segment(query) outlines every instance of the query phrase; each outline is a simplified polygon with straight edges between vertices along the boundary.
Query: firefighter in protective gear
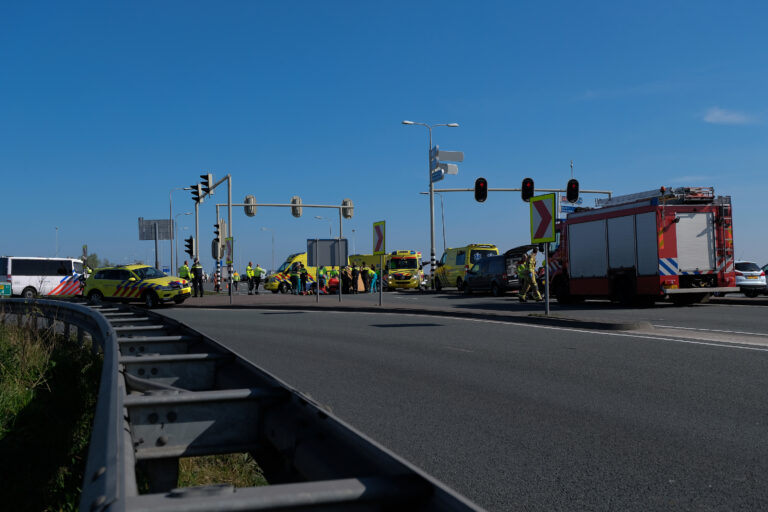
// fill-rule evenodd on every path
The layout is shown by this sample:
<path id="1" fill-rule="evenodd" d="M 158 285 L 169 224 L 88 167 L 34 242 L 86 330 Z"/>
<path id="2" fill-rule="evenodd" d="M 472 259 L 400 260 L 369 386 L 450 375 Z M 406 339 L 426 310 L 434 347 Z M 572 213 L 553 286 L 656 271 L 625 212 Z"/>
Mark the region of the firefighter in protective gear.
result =
<path id="1" fill-rule="evenodd" d="M 198 298 L 198 292 L 200 297 L 204 296 L 203 295 L 203 285 L 202 281 L 203 271 L 203 267 L 196 258 L 191 270 L 193 278 L 193 282 L 194 296 Z"/>
<path id="2" fill-rule="evenodd" d="M 530 291 L 534 299 L 538 302 L 543 300 L 539 291 L 536 278 L 536 259 L 538 251 L 537 248 L 533 248 L 530 254 L 525 259 L 525 274 L 526 278 L 524 287 L 521 290 L 521 301 L 525 302 L 527 293 Z"/>
<path id="3" fill-rule="evenodd" d="M 254 282 L 255 273 L 251 263 L 253 262 L 249 262 L 246 268 L 246 276 L 248 283 L 248 295 L 253 294 Z"/>

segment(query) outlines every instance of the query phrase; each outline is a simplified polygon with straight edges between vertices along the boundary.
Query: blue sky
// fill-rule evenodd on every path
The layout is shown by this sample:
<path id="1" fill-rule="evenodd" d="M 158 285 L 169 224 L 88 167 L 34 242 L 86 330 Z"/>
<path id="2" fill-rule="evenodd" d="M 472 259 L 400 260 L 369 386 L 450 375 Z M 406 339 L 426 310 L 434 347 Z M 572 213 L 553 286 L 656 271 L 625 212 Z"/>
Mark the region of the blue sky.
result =
<path id="1" fill-rule="evenodd" d="M 768 128 L 768 7 L 762 2 L 325 2 L 167 2 L 4 2 L 0 7 L 0 164 L 3 222 L 0 254 L 53 256 L 58 226 L 59 255 L 79 255 L 82 244 L 114 261 L 153 260 L 154 243 L 138 240 L 137 218 L 168 218 L 170 189 L 192 185 L 201 173 L 232 174 L 234 201 L 253 193 L 259 203 L 284 203 L 297 194 L 306 203 L 337 204 L 350 197 L 356 205 L 354 218 L 343 224 L 357 253 L 371 252 L 373 221 L 387 220 L 387 248 L 430 251 L 427 188 L 427 130 L 400 124 L 403 119 L 432 123 L 459 122 L 460 128 L 435 128 L 434 140 L 443 149 L 465 151 L 459 174 L 439 182 L 438 187 L 469 187 L 483 175 L 491 187 L 516 187 L 528 175 L 542 188 L 565 187 L 571 159 L 582 189 L 608 189 L 619 195 L 671 185 L 715 186 L 716 193 L 733 196 L 736 257 L 768 262 L 764 211 Z M 477 204 L 471 194 L 444 193 L 447 246 L 489 241 L 504 250 L 528 240 L 528 209 L 516 193 L 491 193 L 487 203 Z M 263 208 L 251 219 L 239 208 L 233 211 L 236 255 L 243 268 L 248 259 L 271 267 L 271 228 L 274 232 L 277 264 L 289 253 L 305 249 L 307 238 L 328 236 L 328 211 L 308 210 L 297 220 L 286 209 Z M 206 268 L 215 219 L 213 200 L 201 205 L 201 252 Z M 173 192 L 174 214 L 193 210 L 188 192 Z M 436 251 L 439 259 L 443 248 L 440 202 L 436 197 Z M 181 227 L 194 228 L 193 216 L 180 216 Z M 161 261 L 168 265 L 168 242 L 162 242 Z M 215 202 L 226 202 L 224 189 L 216 193 Z M 337 215 L 332 212 L 334 237 L 338 229 Z"/>

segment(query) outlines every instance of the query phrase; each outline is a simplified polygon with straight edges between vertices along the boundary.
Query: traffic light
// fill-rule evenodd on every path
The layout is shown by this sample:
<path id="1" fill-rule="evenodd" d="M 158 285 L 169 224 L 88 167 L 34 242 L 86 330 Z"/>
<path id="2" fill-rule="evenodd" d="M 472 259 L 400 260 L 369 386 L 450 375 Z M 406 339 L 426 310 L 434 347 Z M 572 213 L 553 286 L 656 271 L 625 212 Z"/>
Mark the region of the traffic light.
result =
<path id="1" fill-rule="evenodd" d="M 215 225 L 214 223 L 214 238 L 218 239 L 222 238 L 220 236 L 221 227 L 222 227 L 220 223 L 216 223 Z"/>
<path id="2" fill-rule="evenodd" d="M 195 241 L 193 236 L 188 237 L 190 238 L 185 239 L 185 245 L 186 247 L 185 251 L 190 257 L 194 257 Z"/>
<path id="3" fill-rule="evenodd" d="M 344 219 L 349 219 L 353 217 L 353 210 L 354 208 L 352 199 L 344 199 L 342 202 L 342 215 Z"/>
<path id="4" fill-rule="evenodd" d="M 198 203 L 202 202 L 202 188 L 200 183 L 196 183 L 191 186 L 192 192 L 192 197 L 194 201 Z"/>
<path id="5" fill-rule="evenodd" d="M 292 215 L 298 218 L 302 216 L 301 198 L 298 196 L 292 196 L 291 200 L 291 204 L 296 206 L 291 206 Z"/>
<path id="6" fill-rule="evenodd" d="M 532 178 L 524 178 L 522 182 L 521 191 L 522 200 L 528 202 L 534 195 L 534 182 Z"/>
<path id="7" fill-rule="evenodd" d="M 202 191 L 204 195 L 211 194 L 211 188 L 213 184 L 213 177 L 211 173 L 207 173 L 199 176 L 203 179 L 201 186 Z"/>
<path id="8" fill-rule="evenodd" d="M 578 180 L 574 179 L 570 179 L 567 184 L 566 193 L 566 197 L 568 202 L 574 203 L 578 201 L 579 197 L 579 185 Z"/>
<path id="9" fill-rule="evenodd" d="M 487 180 L 481 177 L 476 179 L 474 192 L 475 200 L 479 202 L 484 202 L 487 198 L 488 191 Z"/>

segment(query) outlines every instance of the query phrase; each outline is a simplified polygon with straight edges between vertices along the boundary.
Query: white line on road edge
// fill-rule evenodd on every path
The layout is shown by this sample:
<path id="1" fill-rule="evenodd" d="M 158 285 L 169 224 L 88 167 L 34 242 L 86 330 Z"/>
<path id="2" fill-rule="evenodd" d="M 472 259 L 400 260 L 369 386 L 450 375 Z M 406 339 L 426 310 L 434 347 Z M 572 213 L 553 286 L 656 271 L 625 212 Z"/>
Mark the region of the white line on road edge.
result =
<path id="1" fill-rule="evenodd" d="M 685 330 L 701 331 L 706 332 L 712 332 L 732 334 L 737 334 L 768 337 L 768 334 L 764 333 L 758 333 L 739 331 L 734 331 L 713 329 L 709 329 L 688 327 L 676 326 L 658 325 L 654 324 L 653 327 Z"/>
<path id="2" fill-rule="evenodd" d="M 552 326 L 539 325 L 520 322 L 497 320 L 466 318 L 454 316 L 445 316 L 446 319 L 505 325 L 516 325 L 516 326 L 591 334 L 597 334 L 609 336 L 625 337 L 663 341 L 669 341 L 681 343 L 716 347 L 764 352 L 768 352 L 768 347 L 758 347 L 738 345 L 734 342 L 722 342 L 718 343 L 678 338 L 670 338 L 636 334 L 609 332 L 598 330 L 591 330 Z M 331 313 L 342 314 L 348 314 L 352 312 L 359 315 L 373 315 L 408 316 L 429 318 L 433 319 L 441 316 L 418 313 L 383 312 L 327 311 L 313 311 L 302 309 L 294 310 L 309 313 L 318 313 L 327 314 Z M 255 311 L 264 312 L 287 311 L 283 309 L 259 309 Z M 217 308 L 196 308 L 197 310 L 214 311 L 228 311 Z M 238 309 L 229 311 L 243 311 Z"/>

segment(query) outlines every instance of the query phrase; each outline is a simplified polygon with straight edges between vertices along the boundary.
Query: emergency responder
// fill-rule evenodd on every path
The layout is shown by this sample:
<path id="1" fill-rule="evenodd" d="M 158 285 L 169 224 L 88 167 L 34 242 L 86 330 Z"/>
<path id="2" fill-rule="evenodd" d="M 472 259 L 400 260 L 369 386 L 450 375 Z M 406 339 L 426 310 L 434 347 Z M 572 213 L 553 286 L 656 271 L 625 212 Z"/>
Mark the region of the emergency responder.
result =
<path id="1" fill-rule="evenodd" d="M 192 273 L 193 281 L 194 296 L 198 298 L 198 292 L 200 297 L 203 297 L 203 285 L 202 280 L 203 272 L 203 268 L 199 261 L 200 260 L 195 259 L 193 265 L 191 269 Z"/>
<path id="2" fill-rule="evenodd" d="M 530 288 L 532 291 L 532 297 L 538 302 L 543 300 L 539 291 L 536 279 L 536 261 L 538 250 L 535 246 L 529 255 L 525 259 L 526 280 L 525 287 L 521 290 L 522 298 L 523 303 Z"/>
<path id="3" fill-rule="evenodd" d="M 178 272 L 179 277 L 186 280 L 191 281 L 192 277 L 189 266 L 188 267 L 188 262 L 189 261 L 185 260 L 182 266 L 179 267 Z"/>
<path id="4" fill-rule="evenodd" d="M 522 256 L 518 261 L 516 268 L 517 273 L 519 282 L 519 288 L 518 295 L 520 302 L 526 302 L 527 299 L 524 292 L 527 288 L 527 268 L 525 256 Z"/>
<path id="5" fill-rule="evenodd" d="M 254 272 L 254 286 L 255 294 L 259 294 L 258 288 L 262 279 L 265 276 L 266 272 L 257 262 Z"/>
<path id="6" fill-rule="evenodd" d="M 300 268 L 299 273 L 301 289 L 301 295 L 307 294 L 308 290 L 307 284 L 308 280 L 308 272 L 306 268 L 303 264 L 300 264 Z"/>
<path id="7" fill-rule="evenodd" d="M 299 294 L 300 279 L 299 268 L 300 263 L 294 263 L 291 267 L 289 273 L 292 289 L 292 294 L 297 295 Z"/>
<path id="8" fill-rule="evenodd" d="M 255 274 L 254 270 L 252 266 L 252 262 L 249 262 L 246 268 L 246 276 L 248 283 L 248 295 L 253 294 Z"/>

